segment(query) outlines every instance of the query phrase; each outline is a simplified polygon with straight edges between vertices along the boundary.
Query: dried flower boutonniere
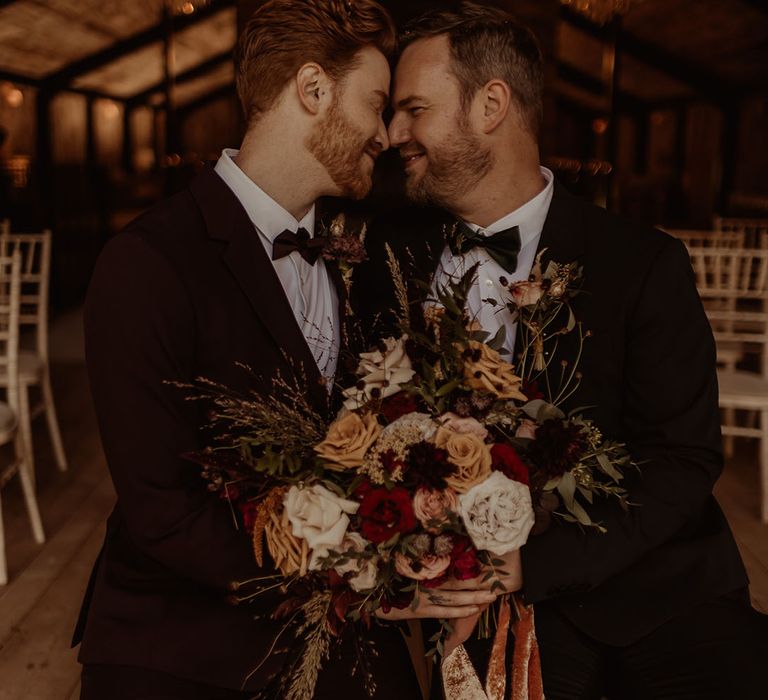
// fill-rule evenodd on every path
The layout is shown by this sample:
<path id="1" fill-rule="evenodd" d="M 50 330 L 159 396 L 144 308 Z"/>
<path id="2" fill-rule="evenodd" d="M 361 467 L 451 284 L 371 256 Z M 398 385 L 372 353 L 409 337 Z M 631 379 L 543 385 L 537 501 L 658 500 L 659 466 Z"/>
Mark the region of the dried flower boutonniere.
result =
<path id="1" fill-rule="evenodd" d="M 336 262 L 341 273 L 347 296 L 347 314 L 352 315 L 352 310 L 349 302 L 354 266 L 368 259 L 364 244 L 367 228 L 364 223 L 358 232 L 354 232 L 346 230 L 346 216 L 341 212 L 332 222 L 325 234 L 327 241 L 323 251 L 323 259 Z"/>

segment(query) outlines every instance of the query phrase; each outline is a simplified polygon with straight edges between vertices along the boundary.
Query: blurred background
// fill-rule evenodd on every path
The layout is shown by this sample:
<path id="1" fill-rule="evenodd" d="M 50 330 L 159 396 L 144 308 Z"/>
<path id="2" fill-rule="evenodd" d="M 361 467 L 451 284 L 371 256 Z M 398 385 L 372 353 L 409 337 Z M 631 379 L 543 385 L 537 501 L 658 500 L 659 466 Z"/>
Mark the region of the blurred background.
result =
<path id="1" fill-rule="evenodd" d="M 216 158 L 223 147 L 238 145 L 242 127 L 231 57 L 239 28 L 260 2 L 253 0 L 0 0 L 0 135 L 0 218 L 9 217 L 13 229 L 28 230 L 50 227 L 54 231 L 52 286 L 55 311 L 81 301 L 95 258 L 106 239 L 154 201 L 181 187 L 202 163 Z M 511 10 L 535 29 L 547 58 L 546 118 L 542 147 L 543 160 L 576 191 L 600 203 L 657 225 L 706 229 L 717 216 L 768 216 L 768 4 L 760 0 L 507 0 L 493 3 Z M 400 23 L 436 2 L 385 0 Z"/>
<path id="2" fill-rule="evenodd" d="M 181 188 L 225 147 L 237 147 L 244 129 L 235 93 L 232 53 L 238 33 L 260 0 L 0 0 L 0 247 L 19 245 L 31 251 L 25 285 L 33 285 L 35 309 L 22 333 L 27 349 L 19 379 L 33 401 L 21 413 L 27 455 L 35 485 L 26 496 L 0 448 L 0 700 L 65 700 L 79 697 L 79 667 L 69 641 L 91 567 L 103 540 L 105 519 L 114 505 L 114 494 L 101 449 L 84 366 L 81 309 L 94 263 L 105 242 L 145 208 Z M 546 56 L 546 96 L 541 158 L 571 190 L 601 205 L 671 231 L 686 242 L 717 340 L 727 466 L 715 492 L 731 523 L 751 577 L 753 605 L 768 613 L 768 198 L 768 4 L 762 0 L 496 0 L 534 28 Z M 374 193 L 361 207 L 368 215 L 402 200 L 396 153 L 388 153 L 378 161 Z M 400 23 L 427 8 L 450 2 L 382 0 Z M 7 584 L 2 586 L 3 560 L 7 561 Z M 737 268 L 746 274 L 719 274 Z"/>

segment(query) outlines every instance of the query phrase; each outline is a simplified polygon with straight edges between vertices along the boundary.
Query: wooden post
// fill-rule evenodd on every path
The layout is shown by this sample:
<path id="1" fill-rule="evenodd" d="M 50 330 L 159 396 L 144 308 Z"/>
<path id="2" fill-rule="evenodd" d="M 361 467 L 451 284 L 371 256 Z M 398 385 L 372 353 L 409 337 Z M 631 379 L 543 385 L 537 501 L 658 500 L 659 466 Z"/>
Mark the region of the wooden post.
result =
<path id="1" fill-rule="evenodd" d="M 36 108 L 37 116 L 36 160 L 37 166 L 37 178 L 39 185 L 39 191 L 41 199 L 40 206 L 44 226 L 49 227 L 53 226 L 54 210 L 54 185 L 53 170 L 50 109 L 51 95 L 47 90 L 40 88 L 37 94 Z"/>

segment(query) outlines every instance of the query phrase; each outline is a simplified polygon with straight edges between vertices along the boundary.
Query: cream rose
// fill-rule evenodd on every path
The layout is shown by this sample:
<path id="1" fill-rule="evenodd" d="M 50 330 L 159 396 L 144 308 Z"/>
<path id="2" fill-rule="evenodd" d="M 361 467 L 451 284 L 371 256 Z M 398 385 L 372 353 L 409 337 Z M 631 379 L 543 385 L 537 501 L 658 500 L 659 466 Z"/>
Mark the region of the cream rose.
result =
<path id="1" fill-rule="evenodd" d="M 350 587 L 357 592 L 368 591 L 375 587 L 378 573 L 378 563 L 379 557 L 375 555 L 365 559 L 356 557 L 355 555 L 364 552 L 369 543 L 357 532 L 348 532 L 344 538 L 339 552 L 349 554 L 348 562 L 334 567 L 336 572 L 340 575 L 353 574 L 348 580 Z"/>
<path id="2" fill-rule="evenodd" d="M 385 398 L 398 393 L 401 389 L 401 385 L 409 381 L 415 374 L 405 348 L 405 343 L 409 337 L 403 336 L 398 339 L 391 337 L 382 341 L 379 348 L 371 352 L 361 353 L 359 365 L 355 374 L 361 377 L 360 382 L 355 386 L 344 391 L 344 395 L 347 399 L 344 404 L 347 409 L 354 410 L 364 405 L 372 398 L 375 392 L 377 398 Z"/>
<path id="3" fill-rule="evenodd" d="M 416 516 L 422 525 L 428 532 L 437 533 L 441 525 L 448 521 L 451 513 L 458 513 L 458 497 L 451 487 L 444 490 L 436 490 L 421 487 L 417 490 L 413 498 L 413 509 Z"/>
<path id="4" fill-rule="evenodd" d="M 292 486 L 284 498 L 285 513 L 292 527 L 292 534 L 296 537 L 306 540 L 311 553 L 309 568 L 313 570 L 319 568 L 319 559 L 328 555 L 330 549 L 339 547 L 343 541 L 350 521 L 349 515 L 356 513 L 359 507 L 359 503 L 341 498 L 320 484 L 309 487 Z"/>
<path id="5" fill-rule="evenodd" d="M 363 462 L 367 451 L 376 440 L 382 430 L 374 415 L 367 413 L 361 416 L 353 412 L 347 412 L 332 423 L 324 441 L 313 448 L 317 454 L 331 463 L 328 468 L 339 471 L 360 466 Z"/>
<path id="6" fill-rule="evenodd" d="M 514 367 L 502 359 L 498 352 L 486 345 L 477 341 L 470 341 L 469 348 L 472 352 L 470 357 L 465 361 L 464 370 L 465 381 L 471 389 L 495 394 L 499 399 L 515 399 L 527 402 L 527 397 L 519 390 L 523 380 L 514 374 Z"/>
<path id="7" fill-rule="evenodd" d="M 445 573 L 450 565 L 451 559 L 450 554 L 441 556 L 428 553 L 423 555 L 418 562 L 413 563 L 406 556 L 399 552 L 396 552 L 394 557 L 395 561 L 395 569 L 400 575 L 410 579 L 418 581 L 435 579 Z"/>
<path id="8" fill-rule="evenodd" d="M 488 431 L 480 422 L 473 418 L 469 417 L 461 417 L 451 412 L 447 412 L 437 419 L 442 426 L 457 433 L 468 434 L 474 434 L 482 440 L 486 439 L 488 435 Z"/>
<path id="9" fill-rule="evenodd" d="M 511 294 L 513 302 L 519 307 L 533 305 L 537 304 L 543 295 L 542 285 L 540 281 L 523 281 L 512 284 L 511 288 Z"/>
<path id="10" fill-rule="evenodd" d="M 475 486 L 459 497 L 460 514 L 470 537 L 477 550 L 487 550 L 498 556 L 502 556 L 523 546 L 534 523 L 534 515 L 529 488 L 521 483 L 510 480 L 500 472 L 494 472 L 489 478 Z"/>
<path id="11" fill-rule="evenodd" d="M 437 430 L 435 437 L 436 446 L 447 451 L 449 460 L 457 469 L 454 473 L 446 477 L 446 483 L 458 493 L 464 493 L 476 484 L 488 477 L 491 473 L 492 457 L 489 448 L 482 439 L 473 434 L 456 433 L 446 428 L 442 427 Z"/>

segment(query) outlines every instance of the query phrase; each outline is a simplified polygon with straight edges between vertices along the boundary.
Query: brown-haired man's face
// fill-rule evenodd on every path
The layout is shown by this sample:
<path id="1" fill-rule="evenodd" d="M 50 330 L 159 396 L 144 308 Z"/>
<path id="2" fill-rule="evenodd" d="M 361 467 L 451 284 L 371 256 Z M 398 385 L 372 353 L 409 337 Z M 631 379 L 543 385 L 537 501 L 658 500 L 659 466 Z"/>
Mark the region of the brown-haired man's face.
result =
<path id="1" fill-rule="evenodd" d="M 490 167 L 491 156 L 472 129 L 469 117 L 462 106 L 459 84 L 451 68 L 450 46 L 446 35 L 418 40 L 406 48 L 396 68 L 393 99 L 394 115 L 389 127 L 389 135 L 392 146 L 399 148 L 406 172 L 406 188 L 408 196 L 415 201 L 423 203 L 434 203 L 450 209 L 459 197 L 474 188 Z"/>
<path id="2" fill-rule="evenodd" d="M 337 195 L 359 199 L 367 195 L 372 185 L 372 175 L 375 161 L 381 153 L 389 147 L 387 131 L 382 115 L 389 101 L 390 70 L 386 59 L 378 50 L 367 46 L 358 53 L 359 63 L 336 86 L 333 102 L 326 115 L 315 129 L 308 143 L 309 150 L 325 168 L 338 189 Z"/>

